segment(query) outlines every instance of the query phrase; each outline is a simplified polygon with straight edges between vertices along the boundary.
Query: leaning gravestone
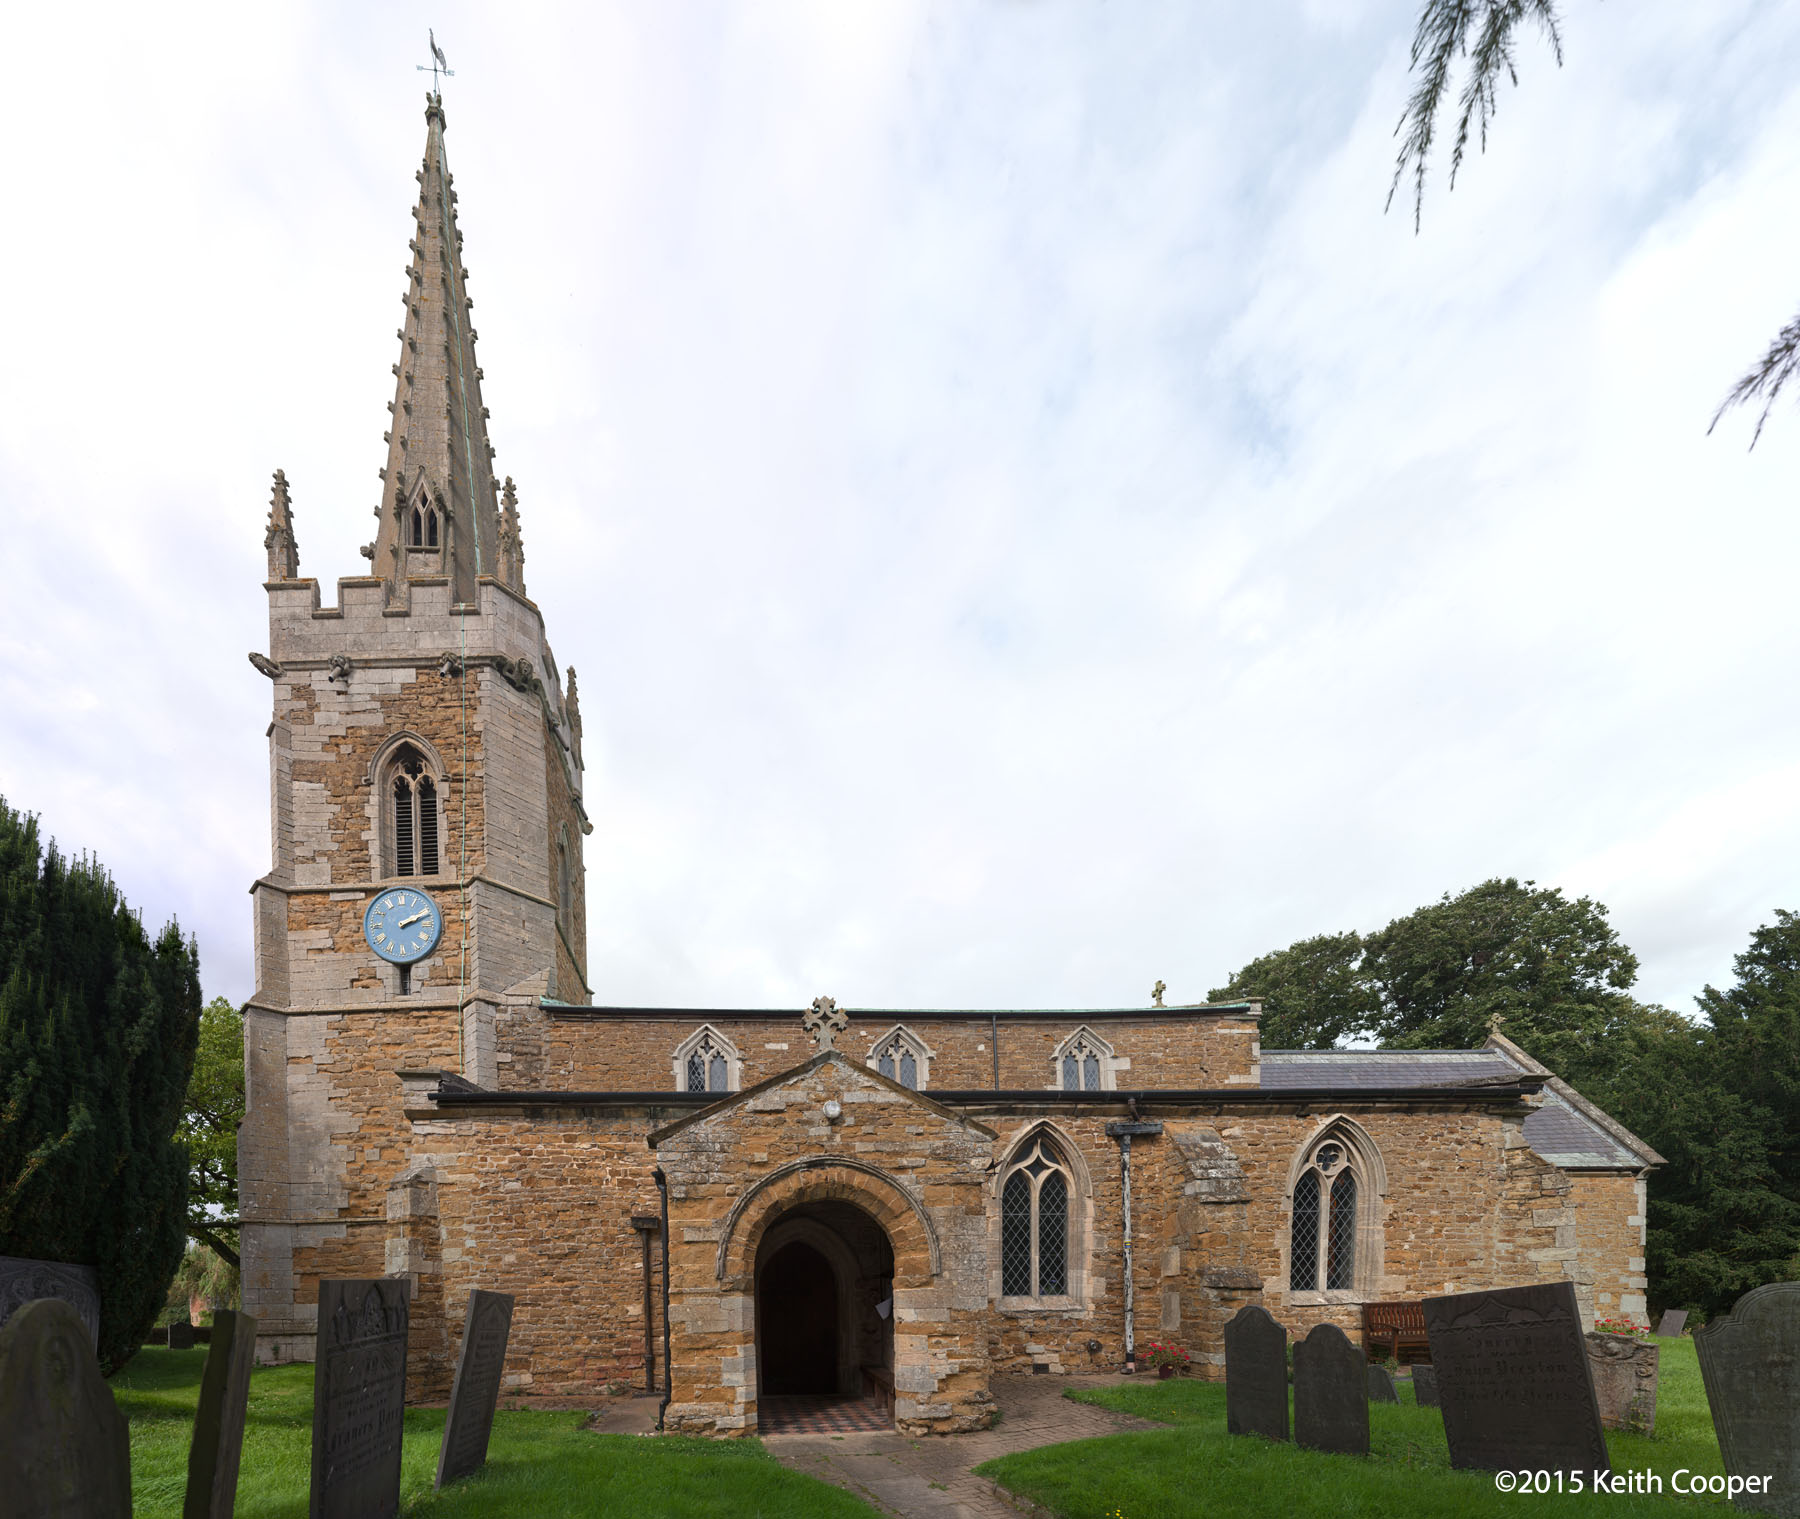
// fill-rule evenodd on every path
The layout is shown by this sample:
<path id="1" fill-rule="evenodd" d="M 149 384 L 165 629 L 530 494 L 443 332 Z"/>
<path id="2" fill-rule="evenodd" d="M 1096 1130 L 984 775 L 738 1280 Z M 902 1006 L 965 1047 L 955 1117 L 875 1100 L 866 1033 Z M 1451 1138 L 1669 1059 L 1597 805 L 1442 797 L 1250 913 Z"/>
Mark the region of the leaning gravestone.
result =
<path id="1" fill-rule="evenodd" d="M 1370 1364 L 1367 1371 L 1368 1396 L 1371 1402 L 1398 1403 L 1397 1392 L 1393 1376 L 1385 1366 L 1377 1364 Z"/>
<path id="2" fill-rule="evenodd" d="M 1662 1316 L 1655 1332 L 1659 1338 L 1677 1338 L 1683 1333 L 1688 1315 L 1687 1310 L 1667 1310 Z"/>
<path id="3" fill-rule="evenodd" d="M 231 1519 L 234 1509 L 257 1328 L 255 1317 L 228 1310 L 214 1310 L 212 1332 L 202 1379 L 190 1451 L 183 1519 Z"/>
<path id="4" fill-rule="evenodd" d="M 0 1512 L 38 1519 L 129 1519 L 132 1510 L 128 1427 L 100 1373 L 87 1328 L 71 1303 L 49 1298 L 18 1307 L 0 1333 Z"/>
<path id="5" fill-rule="evenodd" d="M 1250 1305 L 1241 1309 L 1224 1327 L 1227 1429 L 1229 1434 L 1259 1434 L 1278 1441 L 1288 1439 L 1287 1331 L 1262 1306 Z"/>
<path id="6" fill-rule="evenodd" d="M 57 1298 L 69 1302 L 76 1310 L 89 1332 L 91 1349 L 97 1350 L 100 1315 L 100 1303 L 97 1272 L 94 1267 L 60 1262 L 0 1256 L 0 1326 L 4 1326 L 13 1312 L 28 1302 L 49 1298 Z"/>
<path id="7" fill-rule="evenodd" d="M 1765 1511 L 1793 1519 L 1800 1514 L 1800 1282 L 1783 1282 L 1758 1287 L 1739 1300 L 1732 1311 L 1694 1331 L 1707 1396 L 1728 1474 L 1742 1478 L 1768 1477 L 1766 1493 L 1738 1493 L 1734 1500 L 1740 1508 Z"/>
<path id="8" fill-rule="evenodd" d="M 1630 1335 L 1607 1333 L 1588 1333 L 1585 1338 L 1603 1427 L 1649 1435 L 1654 1431 L 1660 1356 L 1659 1346 Z"/>
<path id="9" fill-rule="evenodd" d="M 515 1299 L 511 1295 L 476 1289 L 471 1290 L 463 1341 L 454 1378 L 434 1487 L 439 1487 L 476 1471 L 484 1464 L 501 1382 Z"/>
<path id="10" fill-rule="evenodd" d="M 196 1343 L 193 1324 L 186 1320 L 178 1320 L 168 1325 L 168 1345 L 170 1349 L 185 1350 L 194 1348 Z"/>
<path id="11" fill-rule="evenodd" d="M 1369 1426 L 1367 1364 L 1365 1354 L 1336 1325 L 1319 1324 L 1294 1348 L 1294 1424 L 1296 1444 L 1329 1452 L 1366 1455 L 1369 1450 Z"/>
<path id="12" fill-rule="evenodd" d="M 320 1280 L 315 1377 L 310 1519 L 391 1519 L 399 1506 L 410 1282 L 403 1278 Z"/>
<path id="13" fill-rule="evenodd" d="M 1436 1369 L 1428 1363 L 1414 1363 L 1411 1368 L 1411 1372 L 1414 1389 L 1416 1406 L 1440 1406 L 1440 1401 Z"/>
<path id="14" fill-rule="evenodd" d="M 1456 1468 L 1575 1472 L 1611 1471 L 1573 1283 L 1560 1282 L 1424 1299 L 1423 1305 L 1432 1364 L 1436 1367 L 1451 1463 Z"/>

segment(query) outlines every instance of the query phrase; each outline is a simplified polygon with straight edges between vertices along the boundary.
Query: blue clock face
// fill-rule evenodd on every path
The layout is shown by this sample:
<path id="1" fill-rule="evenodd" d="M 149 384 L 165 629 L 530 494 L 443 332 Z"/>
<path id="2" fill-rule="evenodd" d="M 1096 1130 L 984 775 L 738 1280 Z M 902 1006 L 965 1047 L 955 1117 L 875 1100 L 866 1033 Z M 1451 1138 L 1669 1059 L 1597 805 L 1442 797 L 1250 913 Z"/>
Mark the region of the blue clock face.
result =
<path id="1" fill-rule="evenodd" d="M 425 957 L 436 947 L 442 931 L 442 918 L 437 905 L 427 893 L 414 888 L 387 891 L 370 902 L 365 912 L 364 929 L 366 939 L 377 955 L 394 964 L 411 964 Z"/>

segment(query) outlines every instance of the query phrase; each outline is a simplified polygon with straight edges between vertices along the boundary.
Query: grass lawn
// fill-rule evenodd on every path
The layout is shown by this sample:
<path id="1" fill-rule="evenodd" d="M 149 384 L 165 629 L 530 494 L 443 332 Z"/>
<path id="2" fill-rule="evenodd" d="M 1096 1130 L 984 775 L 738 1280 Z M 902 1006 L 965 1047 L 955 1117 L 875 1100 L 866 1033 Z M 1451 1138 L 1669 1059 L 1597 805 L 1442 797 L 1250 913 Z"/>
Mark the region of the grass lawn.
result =
<path id="1" fill-rule="evenodd" d="M 437 1494 L 432 1489 L 444 1421 L 443 1410 L 407 1410 L 401 1487 L 403 1515 L 450 1519 L 523 1515 L 536 1519 L 615 1514 L 651 1519 L 730 1515 L 754 1519 L 874 1519 L 874 1510 L 838 1488 L 781 1468 L 756 1440 L 720 1441 L 674 1437 L 642 1438 L 584 1431 L 581 1412 L 498 1412 L 484 1471 Z M 134 1509 L 137 1519 L 178 1519 L 183 1502 L 192 1422 L 206 1351 L 142 1350 L 109 1384 L 130 1424 Z M 236 1511 L 237 1519 L 304 1519 L 308 1508 L 313 1374 L 310 1364 L 256 1370 L 252 1384 Z"/>
<path id="2" fill-rule="evenodd" d="M 1254 1437 L 1226 1435 L 1224 1386 L 1185 1379 L 1140 1381 L 1070 1396 L 1171 1425 L 1170 1429 L 1114 1435 L 1013 1454 L 987 1463 L 978 1472 L 1070 1519 L 1170 1519 L 1204 1514 L 1210 1519 L 1268 1516 L 1290 1519 L 1343 1515 L 1472 1516 L 1548 1519 L 1558 1515 L 1671 1516 L 1712 1519 L 1734 1512 L 1722 1498 L 1677 1497 L 1669 1483 L 1678 1467 L 1708 1475 L 1724 1471 L 1692 1343 L 1685 1340 L 1662 1342 L 1657 1431 L 1653 1437 L 1608 1433 L 1613 1473 L 1656 1472 L 1663 1480 L 1663 1495 L 1526 1495 L 1497 1491 L 1491 1474 L 1451 1470 L 1440 1411 L 1413 1405 L 1410 1383 L 1400 1382 L 1401 1404 L 1371 1406 L 1371 1455 L 1368 1459 L 1328 1455 Z"/>

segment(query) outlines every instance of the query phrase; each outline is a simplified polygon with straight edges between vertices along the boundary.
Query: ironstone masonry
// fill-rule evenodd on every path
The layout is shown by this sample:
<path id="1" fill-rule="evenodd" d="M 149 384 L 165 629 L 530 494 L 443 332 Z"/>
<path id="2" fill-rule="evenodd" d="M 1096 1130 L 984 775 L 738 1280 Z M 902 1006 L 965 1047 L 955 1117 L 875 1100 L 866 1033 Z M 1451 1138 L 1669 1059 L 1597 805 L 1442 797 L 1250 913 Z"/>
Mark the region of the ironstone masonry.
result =
<path id="1" fill-rule="evenodd" d="M 403 1276 L 412 1284 L 407 1397 L 447 1398 L 472 1287 L 517 1298 L 504 1379 L 509 1396 L 584 1397 L 646 1380 L 667 1389 L 670 1426 L 700 1432 L 753 1433 L 769 1385 L 846 1394 L 891 1386 L 897 1423 L 916 1433 L 978 1427 L 990 1418 L 992 1377 L 1118 1367 L 1126 1356 L 1123 1154 L 1108 1124 L 1161 1122 L 1130 1147 L 1134 1335 L 1186 1344 L 1203 1376 L 1223 1376 L 1223 1324 L 1247 1304 L 1266 1306 L 1297 1339 L 1326 1321 L 1359 1336 L 1361 1303 L 1567 1278 L 1585 1314 L 1643 1315 L 1644 1176 L 1661 1158 L 1504 1039 L 1456 1052 L 1263 1052 L 1257 1004 L 1052 1010 L 828 1009 L 717 1009 L 596 1006 L 585 938 L 582 724 L 574 670 L 559 676 L 539 606 L 527 595 L 516 489 L 494 475 L 440 98 L 430 97 L 370 574 L 340 579 L 334 605 L 300 572 L 292 493 L 278 471 L 266 531 L 271 645 L 250 660 L 270 682 L 271 869 L 253 885 L 257 988 L 246 1008 L 247 1114 L 240 1133 L 245 1301 L 264 1362 L 314 1357 L 319 1280 Z M 433 952 L 403 975 L 365 942 L 361 919 L 372 897 L 411 887 L 431 892 L 445 925 Z M 650 1291 L 644 1289 L 642 1224 L 667 1212 L 655 1235 Z"/>

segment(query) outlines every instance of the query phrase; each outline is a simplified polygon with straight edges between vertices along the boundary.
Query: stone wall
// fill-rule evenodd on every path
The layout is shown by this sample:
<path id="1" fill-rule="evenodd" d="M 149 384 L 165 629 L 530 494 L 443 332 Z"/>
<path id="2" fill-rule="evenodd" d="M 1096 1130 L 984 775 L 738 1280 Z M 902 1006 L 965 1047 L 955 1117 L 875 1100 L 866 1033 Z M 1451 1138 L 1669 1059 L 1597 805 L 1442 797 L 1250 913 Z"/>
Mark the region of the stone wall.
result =
<path id="1" fill-rule="evenodd" d="M 1593 1318 L 1627 1318 L 1638 1324 L 1648 1324 L 1645 1265 L 1647 1226 L 1646 1180 L 1626 1172 L 1579 1172 L 1569 1176 L 1578 1283 L 1586 1289 L 1584 1312 L 1591 1324 Z"/>

